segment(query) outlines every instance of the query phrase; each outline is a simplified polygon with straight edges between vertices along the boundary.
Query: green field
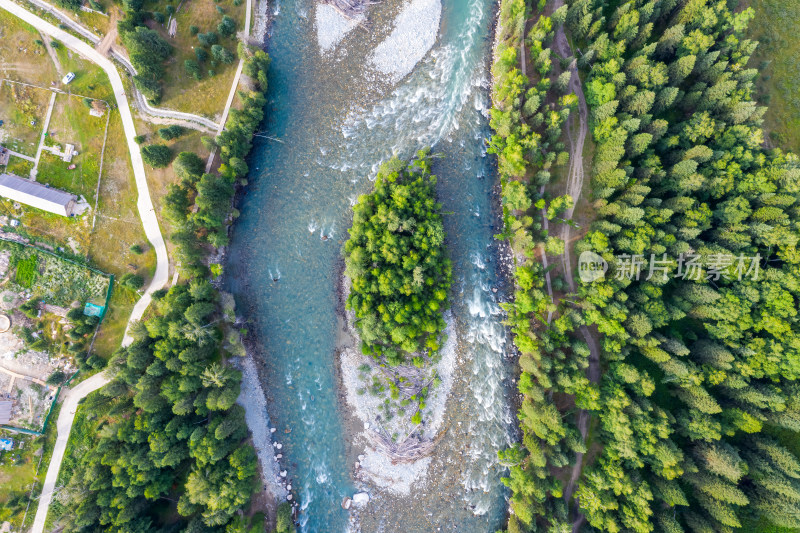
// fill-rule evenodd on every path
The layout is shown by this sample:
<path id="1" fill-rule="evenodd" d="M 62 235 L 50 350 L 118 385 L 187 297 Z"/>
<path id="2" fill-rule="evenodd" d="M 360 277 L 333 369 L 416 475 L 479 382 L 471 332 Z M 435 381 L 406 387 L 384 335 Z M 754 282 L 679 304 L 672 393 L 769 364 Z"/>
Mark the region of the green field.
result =
<path id="1" fill-rule="evenodd" d="M 765 126 L 772 144 L 797 153 L 800 149 L 800 94 L 797 89 L 800 85 L 800 36 L 798 30 L 800 26 L 800 2 L 793 0 L 750 0 L 750 5 L 755 11 L 755 18 L 750 25 L 750 35 L 761 43 L 750 63 L 750 67 L 758 69 L 760 76 L 758 85 L 761 92 L 758 98 L 761 104 L 769 106 L 765 119 Z"/>

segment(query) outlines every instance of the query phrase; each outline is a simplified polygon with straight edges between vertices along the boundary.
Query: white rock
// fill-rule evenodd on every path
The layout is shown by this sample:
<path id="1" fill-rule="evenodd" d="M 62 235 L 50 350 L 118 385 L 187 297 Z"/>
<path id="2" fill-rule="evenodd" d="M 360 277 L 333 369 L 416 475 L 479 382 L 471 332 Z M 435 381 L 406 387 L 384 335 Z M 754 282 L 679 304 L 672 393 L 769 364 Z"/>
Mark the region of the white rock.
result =
<path id="1" fill-rule="evenodd" d="M 355 493 L 352 499 L 353 504 L 358 505 L 363 505 L 367 504 L 370 500 L 369 494 L 365 492 Z"/>
<path id="2" fill-rule="evenodd" d="M 368 430 L 370 429 L 370 423 L 366 422 L 364 425 L 365 429 Z"/>
<path id="3" fill-rule="evenodd" d="M 290 493 L 289 495 L 287 495 L 286 499 L 288 500 L 286 501 L 290 501 L 292 500 L 292 496 Z"/>
<path id="4" fill-rule="evenodd" d="M 274 433 L 278 430 L 277 429 L 273 427 L 274 428 L 270 428 L 270 433 Z"/>
<path id="5" fill-rule="evenodd" d="M 346 497 L 345 496 L 344 502 L 343 500 L 342 506 L 345 510 L 349 510 L 351 507 L 352 501 L 350 498 Z"/>
<path id="6" fill-rule="evenodd" d="M 357 455 L 359 456 L 357 457 L 359 462 L 360 462 L 364 461 L 365 457 L 363 454 L 359 454 L 361 455 Z"/>
<path id="7" fill-rule="evenodd" d="M 281 443 L 277 443 L 275 447 L 280 450 L 281 448 L 282 450 L 282 445 Z"/>
<path id="8" fill-rule="evenodd" d="M 286 487 L 287 492 L 292 490 L 292 486 L 293 485 L 289 484 Z"/>
<path id="9" fill-rule="evenodd" d="M 280 472 L 280 476 L 283 478 L 285 478 L 287 476 L 287 472 L 288 471 L 284 470 Z"/>
<path id="10" fill-rule="evenodd" d="M 276 460 L 282 459 L 282 457 L 283 457 L 281 453 L 279 453 L 275 456 L 276 458 Z"/>

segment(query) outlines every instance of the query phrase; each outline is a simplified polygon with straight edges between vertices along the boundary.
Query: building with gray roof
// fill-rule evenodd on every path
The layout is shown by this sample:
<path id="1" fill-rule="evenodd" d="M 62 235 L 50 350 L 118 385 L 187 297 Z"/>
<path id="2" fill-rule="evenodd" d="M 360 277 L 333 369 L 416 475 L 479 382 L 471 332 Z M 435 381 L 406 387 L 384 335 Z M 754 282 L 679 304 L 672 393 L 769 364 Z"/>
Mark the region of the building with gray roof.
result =
<path id="1" fill-rule="evenodd" d="M 64 216 L 72 216 L 75 210 L 77 197 L 69 193 L 49 187 L 40 183 L 11 174 L 3 173 L 0 177 L 0 196 L 27 205 L 52 213 Z"/>
<path id="2" fill-rule="evenodd" d="M 10 400 L 0 400 L 0 425 L 6 424 L 10 421 L 11 417 L 13 402 Z"/>

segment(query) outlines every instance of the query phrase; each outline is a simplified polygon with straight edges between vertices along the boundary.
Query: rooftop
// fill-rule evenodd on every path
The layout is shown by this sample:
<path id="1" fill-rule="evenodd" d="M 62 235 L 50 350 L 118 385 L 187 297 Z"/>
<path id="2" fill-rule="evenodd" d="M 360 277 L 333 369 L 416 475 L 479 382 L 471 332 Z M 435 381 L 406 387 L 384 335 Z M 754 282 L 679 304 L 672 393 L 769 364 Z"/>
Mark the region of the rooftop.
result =
<path id="1" fill-rule="evenodd" d="M 12 404 L 12 400 L 0 400 L 0 425 L 5 424 L 9 422 L 11 418 Z"/>
<path id="2" fill-rule="evenodd" d="M 0 177 L 0 196 L 53 213 L 65 216 L 72 216 L 75 205 L 76 196 L 60 190 L 48 187 L 40 183 L 11 174 L 3 173 Z"/>

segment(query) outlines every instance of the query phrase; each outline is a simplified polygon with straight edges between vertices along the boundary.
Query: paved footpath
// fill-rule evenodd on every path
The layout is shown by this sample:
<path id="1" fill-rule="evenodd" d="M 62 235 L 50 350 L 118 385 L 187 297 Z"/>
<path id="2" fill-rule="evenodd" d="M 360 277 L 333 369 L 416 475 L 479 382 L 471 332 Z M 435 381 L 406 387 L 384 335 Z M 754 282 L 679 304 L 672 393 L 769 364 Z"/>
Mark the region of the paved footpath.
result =
<path id="1" fill-rule="evenodd" d="M 134 140 L 136 133 L 129 104 L 120 75 L 112 62 L 86 43 L 49 23 L 10 0 L 0 0 L 0 8 L 4 9 L 43 33 L 61 41 L 64 45 L 102 67 L 109 79 L 117 102 L 128 146 L 138 194 L 137 208 L 147 237 L 156 253 L 156 269 L 152 280 L 141 299 L 135 305 L 128 323 L 128 330 L 131 323 L 139 320 L 150 303 L 152 293 L 164 287 L 168 280 L 169 263 L 165 245 L 151 199 L 139 146 Z M 44 525 L 73 421 L 78 402 L 84 397 L 107 383 L 108 379 L 102 373 L 91 377 L 67 392 L 57 424 L 57 442 L 48 469 L 31 533 L 43 533 Z M 126 331 L 122 346 L 128 346 L 133 340 Z"/>
<path id="2" fill-rule="evenodd" d="M 61 464 L 63 459 L 72 426 L 78 406 L 79 401 L 92 392 L 107 384 L 109 380 L 102 371 L 87 379 L 68 391 L 64 397 L 57 423 L 57 438 L 46 475 L 33 525 L 30 533 L 43 533 L 48 510 L 52 499 Z"/>

